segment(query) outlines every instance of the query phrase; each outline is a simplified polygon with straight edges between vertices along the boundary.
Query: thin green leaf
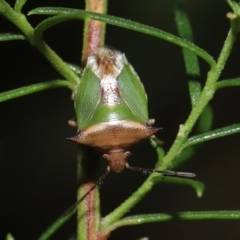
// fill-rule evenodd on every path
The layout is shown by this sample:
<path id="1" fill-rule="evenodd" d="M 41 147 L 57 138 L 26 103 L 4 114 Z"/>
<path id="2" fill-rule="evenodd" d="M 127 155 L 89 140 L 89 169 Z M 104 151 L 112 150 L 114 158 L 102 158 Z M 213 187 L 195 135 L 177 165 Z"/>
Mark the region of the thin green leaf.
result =
<path id="1" fill-rule="evenodd" d="M 7 33 L 0 33 L 0 41 L 5 41 L 20 40 L 26 40 L 25 36 L 21 34 Z"/>
<path id="2" fill-rule="evenodd" d="M 154 184 L 159 183 L 167 183 L 183 185 L 192 187 L 195 190 L 198 197 L 201 197 L 205 188 L 203 183 L 199 181 L 190 179 L 184 178 L 165 176 L 160 175 L 160 174 L 155 173 L 151 175 L 151 179 Z"/>
<path id="3" fill-rule="evenodd" d="M 213 114 L 212 107 L 209 105 L 207 105 L 203 111 L 198 121 L 197 127 L 197 131 L 200 133 L 209 132 L 211 130 L 213 122 Z"/>
<path id="4" fill-rule="evenodd" d="M 194 106 L 198 100 L 200 96 L 201 92 L 201 86 L 200 82 L 196 81 L 198 80 L 193 80 L 192 81 L 193 77 L 191 79 L 190 75 L 188 75 L 189 79 L 188 84 L 189 92 L 192 106 Z"/>
<path id="5" fill-rule="evenodd" d="M 21 12 L 22 8 L 27 1 L 28 0 L 16 0 L 16 2 L 14 8 L 16 12 Z"/>
<path id="6" fill-rule="evenodd" d="M 186 71 L 188 77 L 189 85 L 189 89 L 192 106 L 194 106 L 198 100 L 199 97 L 201 92 L 201 86 L 199 82 L 200 74 L 200 70 L 197 55 L 194 53 L 186 49 L 182 49 L 182 54 L 183 54 Z M 175 21 L 178 31 L 178 33 L 180 37 L 189 41 L 193 43 L 194 41 L 190 22 L 186 13 L 185 4 L 185 0 L 175 0 L 175 6 L 174 11 L 175 17 Z"/>
<path id="7" fill-rule="evenodd" d="M 64 80 L 53 80 L 47 82 L 39 83 L 23 87 L 22 87 L 12 90 L 7 91 L 0 93 L 0 102 L 2 102 L 10 100 L 15 98 L 24 96 L 35 93 L 37 92 L 46 90 L 59 87 L 67 87 L 71 88 L 71 86 L 69 82 Z"/>
<path id="8" fill-rule="evenodd" d="M 240 218 L 240 211 L 238 210 L 232 210 L 230 211 L 200 211 L 184 212 L 180 212 L 172 214 L 167 213 L 151 214 L 139 215 L 127 217 L 120 220 L 113 224 L 107 229 L 106 230 L 110 232 L 111 232 L 116 229 L 121 227 L 128 226 L 144 224 L 160 222 L 172 220 L 239 220 Z"/>
<path id="9" fill-rule="evenodd" d="M 233 124 L 233 125 L 221 128 L 211 131 L 207 133 L 197 135 L 190 138 L 189 138 L 183 146 L 183 148 L 189 147 L 189 146 L 200 143 L 218 138 L 223 137 L 234 134 L 239 133 L 240 133 L 240 124 Z"/>
<path id="10" fill-rule="evenodd" d="M 8 233 L 6 237 L 6 240 L 14 240 L 14 238 L 11 233 Z"/>
<path id="11" fill-rule="evenodd" d="M 184 39 L 182 39 L 171 34 L 155 28 L 142 24 L 133 21 L 107 15 L 89 12 L 82 10 L 78 10 L 59 8 L 61 9 L 55 8 L 38 8 L 29 12 L 29 14 L 46 14 L 51 15 L 60 14 L 60 15 L 53 17 L 47 19 L 43 21 L 37 26 L 35 31 L 35 35 L 37 39 L 42 37 L 43 32 L 50 27 L 62 22 L 67 21 L 74 19 L 83 19 L 90 18 L 94 20 L 105 22 L 109 24 L 121 27 L 143 33 L 157 37 L 165 40 L 187 49 L 192 52 L 196 54 L 202 58 L 212 66 L 214 66 L 215 62 L 213 58 L 207 52 L 190 42 Z"/>
<path id="12" fill-rule="evenodd" d="M 223 88 L 229 87 L 240 86 L 240 78 L 235 78 L 233 79 L 228 79 L 217 82 L 216 87 L 217 90 Z"/>
<path id="13" fill-rule="evenodd" d="M 80 10 L 78 9 L 69 8 L 59 7 L 40 7 L 33 9 L 30 11 L 29 11 L 27 15 L 51 15 L 68 14 L 73 14 L 78 12 Z"/>
<path id="14" fill-rule="evenodd" d="M 60 216 L 46 231 L 36 240 L 46 240 L 50 238 L 57 230 L 69 220 L 72 216 L 76 214 L 76 210 L 78 209 L 76 209 L 74 210 L 66 216 Z"/>

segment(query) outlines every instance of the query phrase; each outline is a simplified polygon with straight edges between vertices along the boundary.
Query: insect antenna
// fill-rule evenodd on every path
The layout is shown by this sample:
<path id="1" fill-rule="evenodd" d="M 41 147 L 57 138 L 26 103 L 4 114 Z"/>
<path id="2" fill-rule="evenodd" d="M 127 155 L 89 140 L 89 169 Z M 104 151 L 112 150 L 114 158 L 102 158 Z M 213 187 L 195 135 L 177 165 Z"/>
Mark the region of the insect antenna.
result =
<path id="1" fill-rule="evenodd" d="M 108 166 L 107 169 L 105 173 L 96 181 L 95 185 L 90 188 L 88 192 L 87 192 L 79 199 L 62 215 L 65 216 L 66 216 L 75 209 L 78 205 L 79 204 L 88 196 L 90 192 L 94 190 L 96 187 L 100 187 L 103 183 L 105 178 L 108 174 L 110 172 L 110 168 Z"/>
<path id="2" fill-rule="evenodd" d="M 136 167 L 128 166 L 130 165 L 126 164 L 126 168 L 131 170 L 136 171 L 143 172 L 145 174 L 150 174 L 154 172 L 161 173 L 165 176 L 169 176 L 184 177 L 189 177 L 187 178 L 195 177 L 196 175 L 195 173 L 183 172 L 177 172 L 169 170 L 162 170 L 148 169 Z"/>

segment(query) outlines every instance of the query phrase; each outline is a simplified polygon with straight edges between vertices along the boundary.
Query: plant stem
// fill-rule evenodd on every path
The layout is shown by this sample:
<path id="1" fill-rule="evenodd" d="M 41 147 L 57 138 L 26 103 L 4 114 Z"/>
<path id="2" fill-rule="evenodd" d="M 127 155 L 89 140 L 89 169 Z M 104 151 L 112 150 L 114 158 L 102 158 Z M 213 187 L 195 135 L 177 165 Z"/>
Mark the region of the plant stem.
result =
<path id="1" fill-rule="evenodd" d="M 183 149 L 183 145 L 187 138 L 195 123 L 207 104 L 212 98 L 216 89 L 216 83 L 225 64 L 234 43 L 236 38 L 230 30 L 216 65 L 212 66 L 208 74 L 207 80 L 198 100 L 195 105 L 194 105 L 190 114 L 184 125 L 180 125 L 180 128 L 175 141 L 167 154 L 162 161 L 163 163 L 159 169 L 163 170 L 171 167 L 173 160 L 180 154 Z M 153 187 L 153 183 L 152 179 L 157 175 L 153 173 L 149 177 L 138 190 L 121 205 L 117 208 L 102 221 L 102 228 L 104 229 L 108 227 L 119 219 L 127 212 L 147 194 Z"/>
<path id="2" fill-rule="evenodd" d="M 75 211 L 72 211 L 71 213 L 66 216 L 61 216 L 45 231 L 44 232 L 38 239 L 39 240 L 46 240 L 50 238 L 54 233 L 70 219 L 75 213 Z"/>
<path id="3" fill-rule="evenodd" d="M 104 44 L 105 36 L 105 28 L 106 24 L 104 22 L 94 21 L 96 20 L 91 20 L 87 18 L 85 21 L 84 29 L 84 33 L 82 57 L 82 66 L 85 66 L 88 57 L 94 53 L 98 48 Z M 107 1 L 105 0 L 86 0 L 86 10 L 92 12 L 105 14 L 106 13 L 107 5 Z"/>
<path id="4" fill-rule="evenodd" d="M 234 134 L 239 133 L 240 133 L 240 124 L 233 124 L 233 125 L 210 131 L 206 133 L 201 134 L 188 138 L 188 139 L 183 146 L 183 148 L 189 147 L 189 146 L 204 142 L 218 138 L 223 137 Z"/>
<path id="5" fill-rule="evenodd" d="M 219 89 L 224 88 L 226 87 L 229 87 L 240 86 L 240 78 L 233 78 L 235 79 L 230 79 L 219 81 L 216 86 L 218 90 Z"/>
<path id="6" fill-rule="evenodd" d="M 59 20 L 58 17 L 62 19 L 63 14 L 66 16 L 65 21 L 75 19 L 84 19 L 90 18 L 97 21 L 101 21 L 106 23 L 112 25 L 135 31 L 153 36 L 167 41 L 177 45 L 190 51 L 194 53 L 206 61 L 211 66 L 215 65 L 215 61 L 212 56 L 211 56 L 204 50 L 200 48 L 194 44 L 186 40 L 169 33 L 153 27 L 129 20 L 118 17 L 107 15 L 90 12 L 81 10 L 77 10 L 68 8 L 57 8 L 41 7 L 30 11 L 29 14 L 52 15 L 57 15 L 62 14 L 62 16 L 56 16 L 43 21 L 38 26 L 44 25 L 47 27 L 45 23 L 50 23 L 54 20 Z"/>
<path id="7" fill-rule="evenodd" d="M 99 193 L 97 188 L 89 193 L 82 203 L 80 203 L 78 207 L 77 226 L 77 239 L 80 240 L 86 239 L 87 240 L 92 239 L 90 240 L 100 239 L 105 240 L 108 234 L 104 233 L 100 235 L 98 235 L 100 228 L 100 218 L 101 220 L 99 201 Z M 105 23 L 97 21 L 91 20 L 87 18 L 85 21 L 84 30 L 84 36 L 82 56 L 82 66 L 85 66 L 88 57 L 94 53 L 99 47 L 103 45 L 104 41 L 105 33 Z M 84 169 L 84 184 L 82 184 L 78 190 L 78 194 L 77 195 L 79 199 L 88 192 L 96 181 L 96 177 L 98 170 L 98 162 L 93 161 L 89 162 L 87 167 Z M 106 13 L 107 0 L 86 0 L 86 10 L 99 13 Z M 80 178 L 83 172 L 78 171 L 78 178 Z M 81 161 L 78 161 L 78 165 L 80 168 Z"/>
<path id="8" fill-rule="evenodd" d="M 173 214 L 164 213 L 160 214 L 150 214 L 133 216 L 124 218 L 113 224 L 108 228 L 108 231 L 112 231 L 120 227 L 135 225 L 143 224 L 160 222 L 172 220 L 217 220 L 215 219 L 222 220 L 233 220 L 240 219 L 240 211 L 236 210 L 233 210 L 229 211 L 207 211 L 185 212 L 181 212 Z"/>
<path id="9" fill-rule="evenodd" d="M 163 161 L 162 169 L 166 169 L 170 167 L 172 162 L 181 152 L 183 148 L 183 145 L 197 120 L 207 104 L 213 97 L 216 90 L 216 84 L 223 69 L 231 51 L 234 43 L 236 39 L 236 35 L 230 30 L 219 57 L 216 65 L 212 67 L 208 73 L 206 83 L 200 96 L 198 101 L 195 105 L 190 114 L 184 125 L 180 125 L 180 128 L 175 141 L 174 142 L 168 153 Z"/>
<path id="10" fill-rule="evenodd" d="M 54 67 L 57 70 L 63 75 L 66 79 L 74 84 L 77 84 L 79 80 L 78 76 L 74 73 L 64 61 L 41 39 L 35 39 L 34 33 L 34 29 L 27 20 L 25 16 L 21 13 L 13 10 L 8 3 L 3 0 L 0 0 L 0 13 L 1 13 L 7 18 L 16 26 L 18 27 L 25 36 L 27 40 L 39 50 L 49 61 Z"/>
<path id="11" fill-rule="evenodd" d="M 153 183 L 150 179 L 151 178 L 148 178 L 137 191 L 136 191 L 123 203 L 118 207 L 111 213 L 104 218 L 101 223 L 102 229 L 106 229 L 107 228 L 117 221 L 119 219 L 126 213 L 134 206 L 143 199 L 143 198 L 152 188 L 154 184 Z"/>
<path id="12" fill-rule="evenodd" d="M 20 40 L 26 40 L 25 36 L 22 34 L 5 33 L 0 33 L 0 41 L 5 41 Z"/>
<path id="13" fill-rule="evenodd" d="M 71 86 L 69 82 L 65 80 L 54 80 L 52 81 L 51 81 L 40 83 L 35 84 L 24 87 L 22 87 L 12 90 L 7 91 L 0 93 L 0 102 L 1 102 L 24 96 L 35 93 L 37 92 L 46 90 L 59 87 L 67 87 L 71 88 Z"/>

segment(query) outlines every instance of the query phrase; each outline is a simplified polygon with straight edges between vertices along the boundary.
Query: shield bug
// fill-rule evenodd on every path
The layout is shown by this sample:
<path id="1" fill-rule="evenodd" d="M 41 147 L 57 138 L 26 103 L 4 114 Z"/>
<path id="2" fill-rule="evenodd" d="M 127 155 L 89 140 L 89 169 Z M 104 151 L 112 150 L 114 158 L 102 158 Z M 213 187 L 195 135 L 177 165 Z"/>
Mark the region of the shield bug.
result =
<path id="1" fill-rule="evenodd" d="M 115 172 L 120 172 L 126 167 L 126 160 L 130 153 L 129 149 L 135 144 L 144 139 L 150 138 L 160 129 L 152 126 L 154 120 L 149 120 L 147 106 L 147 97 L 143 86 L 139 78 L 134 70 L 127 60 L 124 54 L 118 51 L 110 49 L 106 47 L 101 47 L 96 53 L 89 57 L 80 82 L 75 95 L 75 104 L 78 132 L 76 136 L 69 138 L 71 140 L 84 145 L 90 146 L 98 150 L 107 161 L 111 170 Z"/>
<path id="2" fill-rule="evenodd" d="M 127 158 L 130 154 L 130 149 L 140 141 L 151 138 L 160 128 L 154 127 L 154 119 L 149 119 L 148 112 L 147 96 L 143 86 L 137 74 L 127 60 L 124 54 L 116 50 L 113 50 L 107 47 L 101 47 L 92 55 L 88 59 L 79 84 L 74 95 L 75 100 L 76 122 L 70 121 L 70 125 L 79 127 L 76 135 L 68 139 L 83 145 L 89 146 L 99 151 L 108 163 L 108 171 L 121 172 L 125 167 L 134 170 L 139 170 L 147 172 L 159 172 L 168 175 L 175 175 L 189 177 L 193 177 L 195 174 L 169 171 L 160 171 L 152 169 L 146 169 L 131 167 L 127 162 Z M 98 181 L 95 187 L 101 184 L 103 179 L 107 174 L 106 172 Z M 79 203 L 87 194 L 78 201 Z"/>

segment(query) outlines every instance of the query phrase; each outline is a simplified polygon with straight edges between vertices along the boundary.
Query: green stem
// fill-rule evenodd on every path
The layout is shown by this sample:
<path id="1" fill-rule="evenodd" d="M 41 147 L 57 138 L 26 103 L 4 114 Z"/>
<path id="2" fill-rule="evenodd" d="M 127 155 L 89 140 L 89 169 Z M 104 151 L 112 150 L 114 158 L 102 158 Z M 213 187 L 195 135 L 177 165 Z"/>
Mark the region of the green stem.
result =
<path id="1" fill-rule="evenodd" d="M 24 5 L 27 1 L 28 0 L 16 0 L 14 8 L 16 12 L 21 12 L 21 10 Z"/>
<path id="2" fill-rule="evenodd" d="M 180 128 L 175 141 L 174 142 L 168 153 L 163 161 L 162 169 L 166 169 L 170 167 L 172 162 L 181 152 L 183 148 L 183 145 L 185 141 L 197 120 L 207 104 L 213 97 L 216 90 L 216 84 L 228 58 L 231 51 L 234 43 L 236 39 L 236 35 L 233 34 L 231 30 L 230 30 L 221 52 L 218 60 L 215 66 L 212 67 L 208 74 L 206 83 L 201 94 L 197 103 L 196 103 L 184 125 L 180 125 Z"/>
<path id="3" fill-rule="evenodd" d="M 0 12 L 10 21 L 23 32 L 27 39 L 32 43 L 34 38 L 34 30 L 30 24 L 28 22 L 25 16 L 19 12 L 14 11 L 14 9 L 12 9 L 8 3 L 3 0 L 0 0 Z"/>
<path id="4" fill-rule="evenodd" d="M 111 213 L 105 217 L 102 221 L 102 228 L 104 231 L 113 224 L 132 208 L 135 205 L 142 200 L 145 195 L 150 191 L 151 191 L 152 187 L 159 182 L 162 182 L 174 184 L 179 184 L 189 186 L 193 188 L 196 192 L 198 197 L 201 197 L 204 190 L 204 185 L 200 182 L 195 180 L 179 178 L 169 177 L 164 177 L 162 176 L 158 173 L 152 173 L 150 176 L 137 191 L 133 194 L 123 203 Z"/>
<path id="5" fill-rule="evenodd" d="M 53 25 L 60 22 L 59 19 L 65 21 L 75 19 L 84 19 L 91 18 L 92 20 L 101 21 L 106 23 L 112 25 L 124 28 L 153 36 L 163 39 L 167 41 L 175 44 L 183 48 L 185 48 L 194 53 L 206 61 L 211 66 L 215 66 L 215 61 L 212 56 L 211 56 L 205 51 L 192 43 L 188 41 L 175 36 L 172 34 L 168 33 L 156 28 L 152 27 L 136 22 L 118 17 L 113 16 L 94 13 L 85 11 L 66 8 L 41 8 L 37 8 L 29 12 L 29 14 L 44 14 L 51 15 L 62 14 L 61 16 L 56 16 L 43 21 L 35 29 L 40 33 L 50 26 L 52 21 Z M 62 18 L 65 13 L 65 19 Z"/>
<path id="6" fill-rule="evenodd" d="M 25 36 L 21 34 L 5 33 L 0 33 L 0 41 L 5 41 L 20 40 L 26 40 Z"/>
<path id="7" fill-rule="evenodd" d="M 231 31 L 228 35 L 222 50 L 220 54 L 219 59 L 216 65 L 217 66 L 213 66 L 208 75 L 208 77 L 205 85 L 197 103 L 194 106 L 185 124 L 184 125 L 180 125 L 180 129 L 174 142 L 167 155 L 163 158 L 161 169 L 165 169 L 170 168 L 173 161 L 181 152 L 183 150 L 183 146 L 189 133 L 207 104 L 212 98 L 214 94 L 216 86 L 215 87 L 216 83 L 225 64 L 233 45 L 236 38 L 232 36 Z M 119 219 L 137 203 L 152 189 L 153 185 L 152 178 L 156 175 L 152 173 L 149 177 L 139 189 L 121 205 L 105 218 L 102 222 L 102 228 L 104 229 L 108 227 Z"/>
<path id="8" fill-rule="evenodd" d="M 56 231 L 68 221 L 71 217 L 75 215 L 76 211 L 75 209 L 74 211 L 73 211 L 69 214 L 68 215 L 63 217 L 64 216 L 60 216 L 46 231 L 37 239 L 40 240 L 46 240 L 50 238 Z"/>
<path id="9" fill-rule="evenodd" d="M 8 3 L 3 0 L 0 0 L 0 12 L 16 26 L 18 27 L 25 36 L 29 42 L 37 48 L 50 62 L 66 79 L 74 84 L 77 84 L 79 80 L 78 76 L 71 70 L 68 66 L 47 44 L 40 39 L 35 39 L 33 27 L 30 25 L 26 18 L 22 13 L 14 11 L 10 6 Z"/>
<path id="10" fill-rule="evenodd" d="M 184 178 L 172 177 L 168 176 L 168 177 L 160 175 L 159 173 L 153 173 L 151 179 L 154 184 L 159 183 L 164 183 L 177 185 L 176 184 L 183 186 L 187 186 L 192 187 L 195 191 L 198 197 L 202 197 L 202 195 L 204 191 L 205 187 L 203 183 L 199 181 L 188 178 Z"/>
<path id="11" fill-rule="evenodd" d="M 108 228 L 106 230 L 110 232 L 120 227 L 136 225 L 152 223 L 167 221 L 174 220 L 227 220 L 239 220 L 240 218 L 240 211 L 238 210 L 232 210 L 230 211 L 207 211 L 185 212 L 181 212 L 174 214 L 163 213 L 161 214 L 150 214 L 133 216 L 124 218 L 120 220 L 113 224 Z"/>
<path id="12" fill-rule="evenodd" d="M 75 86 L 77 85 L 79 81 L 79 77 L 73 72 L 66 62 L 63 61 L 47 44 L 41 40 L 39 42 L 39 40 L 34 42 L 34 46 L 37 47 L 40 52 L 45 56 L 55 69 L 61 73 L 65 78 Z"/>
<path id="13" fill-rule="evenodd" d="M 194 136 L 188 139 L 183 146 L 183 148 L 186 148 L 192 145 L 194 145 L 200 143 L 218 138 L 223 137 L 234 134 L 239 133 L 240 133 L 240 124 L 233 124 L 233 125 L 225 127 L 218 129 Z"/>
<path id="14" fill-rule="evenodd" d="M 236 78 L 232 79 L 228 79 L 220 81 L 219 81 L 216 85 L 217 90 L 222 88 L 229 87 L 240 86 L 240 78 Z"/>
<path id="15" fill-rule="evenodd" d="M 154 184 L 153 183 L 150 179 L 150 177 L 149 177 L 136 192 L 131 195 L 127 200 L 118 207 L 111 213 L 104 218 L 101 223 L 101 229 L 105 229 L 104 230 L 110 226 L 119 219 L 126 213 L 134 206 L 143 199 L 143 198 L 152 188 Z"/>
<path id="16" fill-rule="evenodd" d="M 21 87 L 16 89 L 7 91 L 0 93 L 0 102 L 2 102 L 16 98 L 24 96 L 38 92 L 45 90 L 46 90 L 59 87 L 67 87 L 72 88 L 71 84 L 65 80 L 54 80 L 46 82 L 30 85 L 25 87 Z"/>

